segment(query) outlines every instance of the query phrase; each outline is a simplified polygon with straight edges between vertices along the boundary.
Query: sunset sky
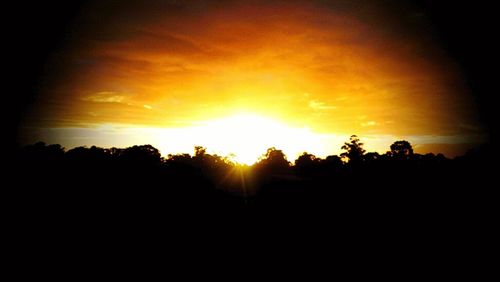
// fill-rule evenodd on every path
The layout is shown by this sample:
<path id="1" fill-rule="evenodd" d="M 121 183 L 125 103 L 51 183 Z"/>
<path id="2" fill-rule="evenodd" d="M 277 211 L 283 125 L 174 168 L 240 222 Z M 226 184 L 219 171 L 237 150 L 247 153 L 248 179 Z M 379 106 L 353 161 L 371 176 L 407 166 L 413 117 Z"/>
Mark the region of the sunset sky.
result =
<path id="1" fill-rule="evenodd" d="M 386 152 L 393 141 L 404 139 L 410 141 L 418 153 L 441 152 L 452 157 L 484 141 L 485 133 L 478 121 L 476 106 L 458 64 L 448 56 L 428 17 L 416 7 L 402 1 L 399 6 L 383 5 L 381 1 L 88 1 L 68 27 L 62 46 L 53 52 L 46 65 L 38 87 L 38 95 L 22 125 L 21 136 L 25 144 L 41 140 L 50 143 L 59 143 L 68 148 L 84 145 L 125 147 L 136 144 L 152 144 L 164 154 L 185 152 L 192 153 L 194 144 L 205 146 L 212 152 L 223 154 L 234 153 L 240 162 L 251 163 L 270 146 L 282 149 L 293 159 L 303 150 L 322 156 L 339 153 L 341 144 L 353 134 L 360 136 L 368 151 Z"/>

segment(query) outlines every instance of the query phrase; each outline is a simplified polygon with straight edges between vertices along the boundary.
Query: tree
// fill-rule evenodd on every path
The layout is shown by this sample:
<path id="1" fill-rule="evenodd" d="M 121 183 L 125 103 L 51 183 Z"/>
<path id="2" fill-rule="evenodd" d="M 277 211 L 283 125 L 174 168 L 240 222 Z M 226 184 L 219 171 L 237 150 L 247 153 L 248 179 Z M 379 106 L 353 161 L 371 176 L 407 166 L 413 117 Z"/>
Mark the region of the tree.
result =
<path id="1" fill-rule="evenodd" d="M 158 149 L 150 145 L 142 145 L 138 146 L 129 147 L 123 150 L 120 155 L 120 159 L 127 163 L 132 164 L 139 166 L 144 165 L 156 165 L 161 163 L 161 155 Z"/>
<path id="2" fill-rule="evenodd" d="M 364 159 L 365 162 L 371 162 L 369 163 L 377 161 L 380 157 L 380 154 L 376 152 L 370 152 L 365 154 L 363 159 Z"/>
<path id="3" fill-rule="evenodd" d="M 257 164 L 256 163 L 257 167 L 263 168 L 272 172 L 278 173 L 279 172 L 283 172 L 290 167 L 290 164 L 282 150 L 279 150 L 274 147 L 267 149 L 267 152 L 262 156 Z"/>
<path id="4" fill-rule="evenodd" d="M 411 145 L 408 141 L 402 140 L 393 143 L 390 147 L 390 153 L 392 157 L 399 159 L 408 159 L 412 157 L 413 155 L 413 149 Z"/>
<path id="5" fill-rule="evenodd" d="M 319 160 L 315 155 L 305 152 L 296 159 L 298 160 L 295 160 L 295 166 L 302 167 L 310 166 L 314 164 L 319 162 Z"/>
<path id="6" fill-rule="evenodd" d="M 341 158 L 347 161 L 351 164 L 356 164 L 361 162 L 365 151 L 363 148 L 364 144 L 360 142 L 360 140 L 356 135 L 352 135 L 349 142 L 345 142 L 341 149 L 346 151 L 340 154 Z"/>
<path id="7" fill-rule="evenodd" d="M 200 158 L 202 159 L 206 154 L 207 153 L 207 149 L 205 147 L 201 146 L 196 146 L 194 147 L 195 153 L 195 157 Z"/>
<path id="8" fill-rule="evenodd" d="M 41 170 L 48 163 L 60 164 L 62 159 L 64 158 L 65 150 L 61 145 L 57 144 L 48 145 L 43 142 L 38 142 L 38 143 L 24 147 L 21 152 L 19 160 L 27 166 L 39 167 Z"/>
<path id="9" fill-rule="evenodd" d="M 320 164 L 320 159 L 315 156 L 315 155 L 304 152 L 303 154 L 298 157 L 295 161 L 295 167 L 300 174 L 309 174 L 313 172 L 318 169 L 318 165 Z"/>

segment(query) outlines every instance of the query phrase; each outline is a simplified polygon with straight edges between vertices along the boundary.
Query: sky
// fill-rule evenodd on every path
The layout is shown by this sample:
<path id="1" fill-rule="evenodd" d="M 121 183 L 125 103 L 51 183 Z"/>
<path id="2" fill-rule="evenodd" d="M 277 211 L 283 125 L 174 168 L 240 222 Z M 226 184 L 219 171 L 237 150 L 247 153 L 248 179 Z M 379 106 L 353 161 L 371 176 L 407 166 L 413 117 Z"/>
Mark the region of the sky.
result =
<path id="1" fill-rule="evenodd" d="M 418 153 L 440 152 L 452 158 L 485 141 L 487 135 L 478 120 L 476 106 L 460 67 L 446 52 L 427 15 L 416 6 L 405 1 L 87 1 L 66 29 L 62 46 L 52 53 L 39 80 L 37 99 L 22 122 L 21 139 L 26 143 L 41 141 L 61 144 L 68 148 L 79 146 L 123 147 L 138 144 L 151 144 L 159 148 L 162 154 L 192 152 L 195 145 L 207 146 L 209 152 L 236 155 L 239 162 L 252 163 L 267 148 L 273 146 L 283 150 L 292 159 L 301 152 L 306 151 L 322 156 L 340 153 L 340 146 L 353 134 L 360 136 L 368 151 L 384 153 L 392 142 L 403 139 L 410 141 Z"/>

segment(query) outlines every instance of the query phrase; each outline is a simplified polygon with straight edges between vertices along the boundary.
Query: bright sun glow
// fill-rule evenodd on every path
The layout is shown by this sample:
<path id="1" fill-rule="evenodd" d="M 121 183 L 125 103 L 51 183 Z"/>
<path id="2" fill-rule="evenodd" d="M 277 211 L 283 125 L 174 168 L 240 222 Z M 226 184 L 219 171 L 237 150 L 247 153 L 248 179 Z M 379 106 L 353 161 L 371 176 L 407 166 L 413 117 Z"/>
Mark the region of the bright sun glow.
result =
<path id="1" fill-rule="evenodd" d="M 231 116 L 224 118 L 207 121 L 198 126 L 179 129 L 176 136 L 183 136 L 183 139 L 187 141 L 187 139 L 196 140 L 203 146 L 207 147 L 211 152 L 223 155 L 233 155 L 233 160 L 239 163 L 246 164 L 252 164 L 271 147 L 275 147 L 282 150 L 291 158 L 292 158 L 304 151 L 311 151 L 310 148 L 315 148 L 317 152 L 322 153 L 321 139 L 307 128 L 296 128 L 290 127 L 279 121 L 254 114 L 248 114 L 244 113 Z M 170 144 L 170 150 L 173 144 Z"/>
<path id="2" fill-rule="evenodd" d="M 292 162 L 303 150 L 320 157 L 342 153 L 341 147 L 351 134 L 359 135 L 367 151 L 386 152 L 394 140 L 409 140 L 418 152 L 441 152 L 451 157 L 462 154 L 474 144 L 481 143 L 487 137 L 479 120 L 463 73 L 432 33 L 420 32 L 430 27 L 425 16 L 411 21 L 393 12 L 400 10 L 380 5 L 336 4 L 321 0 L 273 1 L 155 1 L 163 4 L 138 4 L 110 5 L 105 1 L 92 1 L 78 12 L 78 24 L 67 25 L 69 36 L 62 38 L 56 55 L 46 57 L 46 64 L 52 67 L 45 69 L 32 93 L 38 98 L 28 105 L 19 125 L 19 141 L 23 144 L 32 144 L 38 141 L 60 144 L 69 149 L 78 146 L 125 147 L 147 143 L 158 148 L 165 157 L 169 154 L 193 153 L 193 146 L 205 146 L 209 153 L 222 155 L 235 154 L 234 160 L 243 163 L 252 163 L 270 147 L 282 150 Z M 392 26 L 403 26 L 395 33 Z M 105 22 L 95 20 L 106 16 Z"/>

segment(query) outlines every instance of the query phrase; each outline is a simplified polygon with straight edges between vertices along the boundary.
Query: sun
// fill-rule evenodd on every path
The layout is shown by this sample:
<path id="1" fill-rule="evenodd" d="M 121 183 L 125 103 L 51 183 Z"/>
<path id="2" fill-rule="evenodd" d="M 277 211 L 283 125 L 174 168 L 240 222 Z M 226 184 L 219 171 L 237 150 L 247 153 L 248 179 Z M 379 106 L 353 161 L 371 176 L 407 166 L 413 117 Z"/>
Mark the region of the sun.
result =
<path id="1" fill-rule="evenodd" d="M 199 128 L 203 133 L 204 144 L 209 150 L 226 155 L 234 155 L 233 160 L 241 164 L 252 164 L 256 162 L 268 148 L 273 147 L 283 150 L 292 161 L 301 152 L 314 150 L 321 152 L 322 146 L 320 137 L 312 132 L 307 127 L 299 128 L 292 127 L 287 125 L 281 121 L 260 115 L 248 113 L 240 113 L 234 115 L 218 119 L 207 121 Z"/>

